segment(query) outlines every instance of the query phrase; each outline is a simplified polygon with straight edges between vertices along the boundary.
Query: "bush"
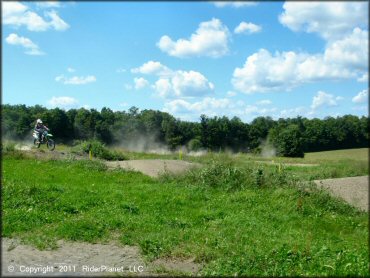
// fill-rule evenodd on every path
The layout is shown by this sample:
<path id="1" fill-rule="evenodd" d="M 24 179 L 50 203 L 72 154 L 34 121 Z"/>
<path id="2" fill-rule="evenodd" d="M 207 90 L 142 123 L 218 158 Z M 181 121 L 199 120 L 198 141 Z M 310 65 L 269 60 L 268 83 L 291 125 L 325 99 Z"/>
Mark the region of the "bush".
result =
<path id="1" fill-rule="evenodd" d="M 302 138 L 302 134 L 298 126 L 294 124 L 292 124 L 286 127 L 280 127 L 274 128 L 270 131 L 269 136 L 273 144 L 276 149 L 278 156 L 291 157 L 299 157 L 303 158 L 304 156 Z"/>
<path id="2" fill-rule="evenodd" d="M 107 160 L 126 160 L 127 158 L 121 153 L 117 151 L 113 151 L 106 148 L 104 144 L 97 140 L 91 140 L 87 141 L 76 142 L 78 145 L 75 146 L 73 151 L 78 153 L 79 152 L 86 153 L 84 154 L 89 154 L 90 150 L 93 156 L 99 158 Z"/>
<path id="3" fill-rule="evenodd" d="M 202 144 L 200 140 L 197 138 L 193 138 L 195 139 L 191 139 L 188 143 L 188 149 L 191 151 L 198 151 L 202 148 Z"/>
<path id="4" fill-rule="evenodd" d="M 206 185 L 212 187 L 224 187 L 230 189 L 239 187 L 243 187 L 245 180 L 245 173 L 238 168 L 234 167 L 231 163 L 222 163 L 213 161 L 209 166 L 201 170 L 199 174 L 199 179 L 203 185 Z"/>
<path id="5" fill-rule="evenodd" d="M 188 184 L 205 187 L 220 188 L 227 190 L 240 190 L 248 188 L 266 188 L 288 186 L 292 186 L 299 182 L 297 178 L 281 167 L 272 168 L 259 165 L 252 164 L 241 167 L 236 166 L 234 162 L 225 160 L 221 161 L 213 160 L 211 163 L 199 169 L 194 169 L 181 176 L 167 174 L 160 177 L 167 182 L 180 182 L 184 184 Z"/>
<path id="6" fill-rule="evenodd" d="M 162 178 L 177 180 L 175 182 L 181 181 L 187 184 L 199 185 L 200 186 L 218 188 L 223 188 L 227 190 L 233 190 L 242 189 L 248 186 L 253 186 L 253 180 L 251 173 L 251 169 L 246 169 L 237 167 L 231 162 L 220 162 L 213 160 L 210 164 L 200 169 L 194 169 L 188 172 L 184 175 L 180 177 L 172 176 L 170 175 Z"/>
<path id="7" fill-rule="evenodd" d="M 5 143 L 1 143 L 1 152 L 14 152 L 16 150 L 15 147 L 16 144 L 13 142 L 3 142 Z"/>

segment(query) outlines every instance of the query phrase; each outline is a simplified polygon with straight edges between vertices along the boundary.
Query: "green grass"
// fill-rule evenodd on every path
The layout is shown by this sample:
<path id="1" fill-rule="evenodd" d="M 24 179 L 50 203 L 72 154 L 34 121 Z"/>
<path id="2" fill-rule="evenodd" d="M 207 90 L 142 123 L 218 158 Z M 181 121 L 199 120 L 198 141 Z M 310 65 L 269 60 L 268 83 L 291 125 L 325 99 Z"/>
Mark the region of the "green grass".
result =
<path id="1" fill-rule="evenodd" d="M 150 178 L 139 173 L 123 171 L 107 171 L 102 163 L 91 161 L 39 161 L 5 153 L 3 157 L 3 237 L 20 237 L 25 242 L 42 249 L 55 247 L 58 239 L 92 242 L 107 242 L 117 237 L 122 244 L 138 245 L 148 261 L 161 257 L 195 257 L 196 261 L 203 264 L 202 275 L 320 275 L 368 275 L 368 215 L 312 187 L 298 186 L 302 173 L 287 169 L 277 172 L 276 166 L 254 166 L 229 156 L 215 155 L 207 167 L 180 177 L 165 176 L 158 180 Z M 243 169 L 253 176 L 247 177 L 240 173 Z M 288 185 L 289 181 L 298 182 L 294 186 Z"/>
<path id="2" fill-rule="evenodd" d="M 333 151 L 315 152 L 305 154 L 305 159 L 311 161 L 325 161 L 352 160 L 363 161 L 367 162 L 369 157 L 369 149 L 367 148 L 360 148 L 358 149 L 353 149 L 337 150 Z"/>

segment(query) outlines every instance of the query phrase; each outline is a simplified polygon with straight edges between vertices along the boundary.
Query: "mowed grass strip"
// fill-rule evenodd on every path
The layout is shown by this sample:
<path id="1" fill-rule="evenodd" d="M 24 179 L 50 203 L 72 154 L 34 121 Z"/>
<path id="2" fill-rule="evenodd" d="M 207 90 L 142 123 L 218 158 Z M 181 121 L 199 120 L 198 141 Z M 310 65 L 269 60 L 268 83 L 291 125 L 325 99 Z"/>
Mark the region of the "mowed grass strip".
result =
<path id="1" fill-rule="evenodd" d="M 368 214 L 359 211 L 321 192 L 313 190 L 302 190 L 297 187 L 282 186 L 250 187 L 238 190 L 226 190 L 221 187 L 203 186 L 186 178 L 154 180 L 139 173 L 120 171 L 106 171 L 104 165 L 90 161 L 40 161 L 4 155 L 3 160 L 3 237 L 20 237 L 23 241 L 42 249 L 55 247 L 58 239 L 92 242 L 106 242 L 118 238 L 121 244 L 138 245 L 147 260 L 163 257 L 192 257 L 203 266 L 201 274 L 208 275 L 368 275 L 368 251 L 367 240 Z"/>
<path id="2" fill-rule="evenodd" d="M 321 161 L 330 160 L 334 161 L 343 160 L 350 160 L 365 161 L 367 162 L 369 158 L 369 148 L 360 148 L 356 149 L 347 149 L 330 151 L 316 152 L 309 153 L 305 154 L 305 159 L 308 160 L 314 160 L 318 161 L 323 160 Z"/>

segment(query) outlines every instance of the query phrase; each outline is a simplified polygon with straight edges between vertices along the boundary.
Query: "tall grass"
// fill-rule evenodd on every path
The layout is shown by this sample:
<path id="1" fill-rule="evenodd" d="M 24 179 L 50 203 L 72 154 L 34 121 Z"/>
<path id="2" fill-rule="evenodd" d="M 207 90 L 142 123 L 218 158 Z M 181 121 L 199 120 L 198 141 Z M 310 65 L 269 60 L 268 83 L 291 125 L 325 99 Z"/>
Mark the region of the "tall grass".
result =
<path id="1" fill-rule="evenodd" d="M 125 160 L 127 159 L 125 155 L 121 152 L 116 150 L 112 150 L 106 147 L 104 144 L 97 140 L 89 140 L 87 141 L 77 141 L 76 140 L 75 145 L 72 149 L 72 153 L 85 154 L 90 154 L 90 152 L 92 156 L 106 160 Z"/>

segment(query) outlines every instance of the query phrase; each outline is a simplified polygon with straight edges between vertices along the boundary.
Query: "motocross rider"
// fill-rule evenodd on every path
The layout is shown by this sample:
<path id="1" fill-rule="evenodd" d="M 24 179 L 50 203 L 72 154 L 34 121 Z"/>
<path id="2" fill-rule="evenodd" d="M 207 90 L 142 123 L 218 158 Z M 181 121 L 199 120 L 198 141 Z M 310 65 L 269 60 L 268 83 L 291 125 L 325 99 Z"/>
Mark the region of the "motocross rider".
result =
<path id="1" fill-rule="evenodd" d="M 36 124 L 34 128 L 35 132 L 36 131 L 38 135 L 38 143 L 41 142 L 41 137 L 44 133 L 45 131 L 49 131 L 49 130 L 43 123 L 41 119 L 37 119 Z"/>

